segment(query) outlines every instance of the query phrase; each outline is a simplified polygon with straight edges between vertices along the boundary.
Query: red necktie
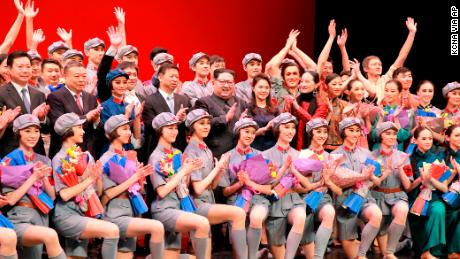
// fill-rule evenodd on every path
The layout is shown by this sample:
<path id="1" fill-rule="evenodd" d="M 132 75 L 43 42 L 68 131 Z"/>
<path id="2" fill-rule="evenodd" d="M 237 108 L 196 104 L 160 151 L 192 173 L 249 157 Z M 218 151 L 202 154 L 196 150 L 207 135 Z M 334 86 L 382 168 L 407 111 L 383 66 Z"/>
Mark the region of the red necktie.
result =
<path id="1" fill-rule="evenodd" d="M 82 114 L 84 113 L 83 107 L 80 100 L 80 94 L 75 94 L 75 99 L 77 106 Z"/>

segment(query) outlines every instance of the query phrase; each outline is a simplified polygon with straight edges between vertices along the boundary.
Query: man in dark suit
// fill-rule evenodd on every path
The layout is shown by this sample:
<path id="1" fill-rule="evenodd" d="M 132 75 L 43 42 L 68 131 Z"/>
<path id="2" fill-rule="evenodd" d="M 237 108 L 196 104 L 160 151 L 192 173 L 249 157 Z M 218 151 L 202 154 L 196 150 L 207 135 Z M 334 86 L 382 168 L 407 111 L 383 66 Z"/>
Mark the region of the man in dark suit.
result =
<path id="1" fill-rule="evenodd" d="M 176 115 L 179 121 L 185 121 L 186 112 L 191 106 L 189 98 L 184 95 L 178 94 L 174 92 L 179 83 L 179 72 L 178 67 L 172 64 L 166 63 L 159 68 L 158 75 L 160 82 L 159 90 L 155 93 L 147 97 L 143 112 L 143 117 L 145 128 L 145 138 L 143 160 L 147 161 L 149 156 L 156 146 L 158 141 L 158 137 L 151 124 L 153 119 L 159 114 L 163 112 L 171 112 Z M 183 151 L 187 145 L 186 138 L 186 129 L 184 123 L 179 124 L 179 133 L 174 144 L 175 147 Z"/>
<path id="2" fill-rule="evenodd" d="M 84 141 L 81 148 L 86 151 L 87 149 L 94 157 L 97 153 L 95 149 L 97 146 L 97 136 L 96 131 L 99 126 L 101 107 L 98 106 L 96 97 L 83 91 L 86 85 L 86 70 L 82 64 L 71 60 L 64 68 L 64 74 L 66 85 L 60 89 L 49 94 L 47 98 L 47 102 L 50 107 L 50 111 L 48 116 L 52 125 L 54 125 L 55 121 L 62 115 L 66 113 L 75 113 L 87 121 L 87 122 L 82 125 L 85 132 Z M 52 157 L 60 150 L 62 143 L 59 136 L 51 129 L 50 157 Z"/>
<path id="3" fill-rule="evenodd" d="M 244 117 L 247 112 L 246 109 L 247 104 L 240 99 L 234 96 L 235 90 L 235 72 L 228 69 L 217 69 L 214 71 L 213 90 L 213 95 L 198 99 L 195 104 L 194 109 L 200 108 L 205 110 L 213 117 L 211 121 L 211 130 L 208 136 L 205 140 L 206 143 L 211 150 L 214 156 L 219 158 L 222 154 L 233 148 L 235 145 L 233 134 L 233 128 L 236 121 L 242 116 Z"/>
<path id="4" fill-rule="evenodd" d="M 35 88 L 28 85 L 28 82 L 31 77 L 32 70 L 31 65 L 31 60 L 27 53 L 23 51 L 13 51 L 7 58 L 7 65 L 11 78 L 11 82 L 5 85 L 0 88 L 0 108 L 5 107 L 9 109 L 14 109 L 19 106 L 21 108 L 20 115 L 25 114 L 32 114 L 38 117 L 41 122 L 41 132 L 47 132 L 48 130 L 46 119 L 48 108 L 45 103 L 45 95 Z M 0 140 L 0 157 L 3 157 L 18 147 L 19 144 L 12 130 L 12 125 L 10 124 L 6 129 Z M 41 139 L 35 148 L 36 152 L 43 155 L 46 155 L 43 143 Z"/>

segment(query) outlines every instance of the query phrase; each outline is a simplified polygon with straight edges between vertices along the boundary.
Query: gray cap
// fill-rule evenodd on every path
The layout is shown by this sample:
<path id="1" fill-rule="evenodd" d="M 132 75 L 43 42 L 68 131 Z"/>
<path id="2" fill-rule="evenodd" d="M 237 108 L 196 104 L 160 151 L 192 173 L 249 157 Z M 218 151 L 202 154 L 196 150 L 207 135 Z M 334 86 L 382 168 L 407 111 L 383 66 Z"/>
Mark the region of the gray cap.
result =
<path id="1" fill-rule="evenodd" d="M 74 49 L 70 49 L 63 53 L 63 55 L 61 57 L 62 61 L 64 61 L 72 57 L 77 56 L 82 57 L 80 58 L 84 59 L 83 53 L 80 51 Z"/>
<path id="2" fill-rule="evenodd" d="M 288 58 L 284 58 L 281 63 L 284 64 L 289 64 L 293 63 L 296 64 L 296 61 L 292 59 Z"/>
<path id="3" fill-rule="evenodd" d="M 139 53 L 137 48 L 131 45 L 126 45 L 122 47 L 118 50 L 118 52 L 117 56 L 118 60 L 121 60 L 123 57 L 124 56 L 128 55 L 132 53 L 136 53 L 137 54 Z"/>
<path id="4" fill-rule="evenodd" d="M 165 62 L 169 62 L 173 63 L 174 61 L 174 59 L 172 55 L 167 53 L 159 53 L 154 57 L 153 62 L 155 65 L 159 65 Z"/>
<path id="5" fill-rule="evenodd" d="M 245 128 L 249 127 L 253 127 L 257 129 L 256 130 L 258 129 L 258 124 L 251 118 L 246 118 L 248 117 L 238 120 L 235 124 L 233 130 L 234 135 L 238 134 L 239 130 Z"/>
<path id="6" fill-rule="evenodd" d="M 152 120 L 152 127 L 156 130 L 160 129 L 162 127 L 177 124 L 179 123 L 175 115 L 170 112 L 163 112 L 158 115 Z"/>
<path id="7" fill-rule="evenodd" d="M 112 116 L 105 122 L 104 127 L 105 134 L 109 135 L 110 134 L 119 127 L 129 123 L 130 122 L 123 113 L 118 115 Z"/>
<path id="8" fill-rule="evenodd" d="M 86 121 L 86 119 L 81 119 L 80 116 L 75 113 L 68 113 L 61 115 L 56 121 L 54 125 L 54 129 L 57 134 L 61 136 L 63 135 L 73 127 L 76 126 L 84 124 Z"/>
<path id="9" fill-rule="evenodd" d="M 442 93 L 444 97 L 445 98 L 446 98 L 448 93 L 453 90 L 458 89 L 460 89 L 460 83 L 459 83 L 455 81 L 453 82 L 451 82 L 447 84 L 447 85 L 442 88 Z"/>
<path id="10" fill-rule="evenodd" d="M 25 114 L 16 118 L 13 123 L 13 132 L 16 133 L 20 130 L 26 128 L 30 126 L 35 126 L 40 127 L 40 123 L 39 119 L 35 116 L 31 114 Z"/>
<path id="11" fill-rule="evenodd" d="M 101 39 L 97 37 L 90 39 L 85 42 L 84 45 L 84 50 L 88 51 L 90 49 L 100 46 L 106 47 L 104 41 Z"/>
<path id="12" fill-rule="evenodd" d="M 65 43 L 61 41 L 55 41 L 57 42 L 53 42 L 48 48 L 48 53 L 51 54 L 57 50 L 59 49 L 63 49 L 67 50 L 71 48 Z"/>
<path id="13" fill-rule="evenodd" d="M 193 68 L 199 59 L 204 58 L 202 57 L 206 57 L 209 61 L 209 56 L 206 54 L 202 52 L 197 52 L 199 53 L 195 53 L 189 61 L 189 67 L 192 68 Z"/>
<path id="14" fill-rule="evenodd" d="M 351 117 L 347 117 L 343 119 L 342 119 L 339 124 L 339 133 L 342 134 L 345 128 L 355 125 L 357 125 L 361 127 L 361 120 L 357 118 Z"/>
<path id="15" fill-rule="evenodd" d="M 388 121 L 381 123 L 376 127 L 376 135 L 379 137 L 383 132 L 387 130 L 392 129 L 396 130 L 396 132 L 398 132 L 398 128 L 395 123 Z"/>
<path id="16" fill-rule="evenodd" d="M 293 123 L 297 124 L 297 119 L 292 114 L 288 112 L 283 112 L 285 113 L 282 113 L 273 119 L 272 124 L 273 129 L 277 129 L 281 124 L 285 124 L 291 122 L 295 122 Z"/>
<path id="17" fill-rule="evenodd" d="M 42 57 L 40 56 L 38 52 L 30 50 L 26 53 L 30 56 L 31 60 L 38 60 L 42 61 Z"/>
<path id="18" fill-rule="evenodd" d="M 262 62 L 262 58 L 260 54 L 256 53 L 249 53 L 245 55 L 242 61 L 243 67 L 244 67 L 252 60 L 256 60 L 260 62 Z"/>
<path id="19" fill-rule="evenodd" d="M 212 117 L 208 112 L 202 109 L 197 109 L 193 110 L 187 114 L 185 122 L 186 127 L 189 128 L 191 127 L 193 123 L 203 118 L 209 118 L 211 119 Z"/>
<path id="20" fill-rule="evenodd" d="M 328 125 L 328 121 L 322 118 L 314 118 L 307 123 L 305 128 L 307 133 L 309 133 L 314 129 L 321 127 L 327 127 Z"/>

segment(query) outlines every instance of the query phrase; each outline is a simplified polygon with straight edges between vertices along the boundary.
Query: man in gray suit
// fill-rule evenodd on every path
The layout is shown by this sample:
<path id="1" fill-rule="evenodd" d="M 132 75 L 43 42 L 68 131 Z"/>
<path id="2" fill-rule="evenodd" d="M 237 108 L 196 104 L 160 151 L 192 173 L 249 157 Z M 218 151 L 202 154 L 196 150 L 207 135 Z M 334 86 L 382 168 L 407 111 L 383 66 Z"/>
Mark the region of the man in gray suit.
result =
<path id="1" fill-rule="evenodd" d="M 220 157 L 221 155 L 234 147 L 235 143 L 232 130 L 236 121 L 241 117 L 245 117 L 247 113 L 247 104 L 243 101 L 235 96 L 235 72 L 229 69 L 217 69 L 214 71 L 213 90 L 213 95 L 198 99 L 195 104 L 194 109 L 200 108 L 205 110 L 213 117 L 211 121 L 211 131 L 205 141 L 215 157 Z"/>
<path id="2" fill-rule="evenodd" d="M 7 65 L 11 78 L 11 82 L 1 87 L 0 88 L 0 109 L 4 106 L 9 109 L 13 109 L 19 106 L 21 108 L 20 115 L 25 114 L 32 114 L 38 117 L 41 123 L 41 132 L 47 132 L 48 128 L 46 118 L 49 109 L 45 102 L 45 95 L 35 88 L 28 85 L 28 82 L 31 77 L 32 70 L 31 65 L 31 60 L 28 54 L 24 51 L 13 51 L 7 58 Z M 11 123 L 6 129 L 0 140 L 0 157 L 3 157 L 18 147 L 19 143 L 12 129 Z M 42 140 L 40 139 L 38 144 L 36 145 L 35 150 L 38 154 L 46 155 Z"/>

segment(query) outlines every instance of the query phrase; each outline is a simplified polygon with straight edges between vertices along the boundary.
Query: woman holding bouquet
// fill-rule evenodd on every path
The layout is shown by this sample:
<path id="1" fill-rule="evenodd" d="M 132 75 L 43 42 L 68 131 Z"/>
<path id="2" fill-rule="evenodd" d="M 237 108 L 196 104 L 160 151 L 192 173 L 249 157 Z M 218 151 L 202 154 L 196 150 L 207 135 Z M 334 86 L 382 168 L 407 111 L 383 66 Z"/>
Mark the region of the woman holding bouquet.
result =
<path id="1" fill-rule="evenodd" d="M 220 181 L 220 186 L 224 187 L 223 194 L 227 197 L 227 203 L 231 205 L 236 205 L 237 197 L 242 196 L 245 191 L 257 193 L 253 195 L 249 201 L 243 201 L 247 203 L 243 207 L 248 210 L 250 209 L 249 216 L 249 227 L 247 234 L 248 249 L 249 253 L 248 258 L 253 259 L 257 258 L 257 254 L 262 235 L 262 225 L 268 214 L 268 208 L 270 204 L 265 195 L 271 194 L 271 187 L 269 183 L 272 178 L 268 170 L 266 178 L 267 182 L 263 183 L 257 183 L 252 180 L 248 172 L 239 170 L 233 167 L 240 165 L 242 161 L 246 160 L 248 154 L 255 155 L 261 153 L 250 146 L 255 138 L 258 127 L 258 124 L 253 120 L 249 118 L 243 118 L 236 122 L 234 127 L 233 132 L 237 141 L 237 146 L 233 149 L 229 151 L 229 165 Z"/>
<path id="2" fill-rule="evenodd" d="M 372 198 L 366 195 L 366 187 L 359 188 L 343 187 L 343 194 L 335 197 L 337 223 L 339 238 L 342 243 L 345 253 L 348 258 L 365 258 L 366 254 L 379 231 L 382 218 L 382 213 L 379 207 L 374 203 Z M 342 120 L 339 124 L 339 131 L 341 136 L 344 140 L 343 144 L 330 154 L 342 154 L 344 158 L 338 169 L 343 167 L 362 174 L 362 178 L 353 183 L 357 187 L 364 185 L 370 180 L 374 182 L 378 180 L 373 174 L 374 168 L 364 166 L 365 162 L 371 155 L 370 151 L 366 149 L 356 146 L 361 136 L 361 120 L 357 118 L 353 118 L 349 117 Z M 359 190 L 364 188 L 364 203 L 358 214 L 354 214 L 344 207 L 344 203 L 354 190 Z M 357 223 L 358 217 L 367 222 L 361 233 L 361 241 L 358 248 L 355 241 L 358 237 L 358 227 Z"/>
<path id="3" fill-rule="evenodd" d="M 279 199 L 275 199 L 271 202 L 266 223 L 268 242 L 271 252 L 276 259 L 281 258 L 287 258 L 292 259 L 296 254 L 297 249 L 301 241 L 306 219 L 305 204 L 298 194 L 289 188 L 285 194 Z M 297 158 L 299 152 L 290 146 L 290 144 L 294 137 L 296 132 L 296 125 L 297 121 L 295 117 L 289 113 L 282 113 L 273 120 L 273 129 L 277 142 L 275 146 L 263 152 L 264 158 L 269 159 L 275 168 L 276 176 L 272 185 L 276 185 L 286 174 L 289 178 L 289 169 L 293 159 Z M 286 239 L 286 232 L 288 223 L 292 226 Z M 292 176 L 292 182 L 296 178 Z"/>
<path id="4" fill-rule="evenodd" d="M 376 132 L 381 144 L 380 147 L 372 152 L 372 157 L 381 164 L 382 176 L 377 180 L 377 185 L 371 192 L 372 196 L 381 210 L 384 218 L 378 238 L 380 249 L 386 258 L 396 258 L 394 254 L 398 243 L 405 228 L 409 209 L 406 191 L 410 189 L 412 176 L 412 171 L 407 153 L 394 149 L 397 141 L 398 126 L 391 122 L 384 122 L 377 127 Z M 391 224 L 388 223 L 392 219 Z"/>
<path id="5" fill-rule="evenodd" d="M 448 183 L 454 184 L 460 180 L 459 176 L 460 168 L 460 125 L 456 124 L 449 127 L 446 131 L 445 135 L 448 146 L 444 154 L 444 160 L 447 165 L 453 170 L 454 174 L 448 179 Z M 446 237 L 448 246 L 447 253 L 449 254 L 449 258 L 453 258 L 457 259 L 460 258 L 460 206 L 457 204 L 448 204 L 446 211 L 446 230 L 447 228 Z"/>
<path id="6" fill-rule="evenodd" d="M 110 144 L 108 151 L 103 154 L 99 160 L 104 167 L 103 184 L 104 193 L 102 201 L 107 207 L 106 216 L 107 220 L 117 225 L 120 230 L 120 235 L 121 239 L 118 245 L 118 253 L 117 258 L 133 258 L 133 253 L 136 249 L 136 236 L 144 234 L 151 234 L 149 246 L 152 259 L 158 259 L 163 258 L 164 242 L 164 229 L 161 222 L 153 219 L 134 218 L 135 214 L 139 215 L 148 211 L 148 209 L 139 193 L 143 188 L 145 177 L 153 173 L 153 166 L 149 164 L 145 166 L 137 166 L 137 153 L 134 151 L 124 151 L 123 145 L 130 143 L 132 135 L 130 128 L 130 122 L 125 115 L 121 114 L 110 117 L 106 122 L 104 126 L 105 134 L 109 137 Z M 126 160 L 124 168 L 114 163 L 125 158 Z M 136 207 L 133 195 L 137 195 L 138 202 L 142 203 Z M 130 162 L 132 166 L 128 166 Z"/>
<path id="7" fill-rule="evenodd" d="M 435 88 L 434 84 L 428 80 L 422 80 L 417 86 L 416 92 L 419 102 L 419 104 L 415 113 L 417 120 L 416 120 L 419 126 L 426 127 L 430 128 L 431 127 L 427 124 L 427 120 L 434 118 L 440 118 L 442 111 L 436 107 L 434 107 L 431 103 L 434 96 Z M 440 143 L 444 143 L 444 137 L 439 130 L 435 133 L 434 128 L 431 128 L 433 134 L 434 139 Z M 444 126 L 445 125 L 441 125 L 441 128 L 443 132 Z"/>
<path id="8" fill-rule="evenodd" d="M 7 213 L 9 219 L 14 226 L 20 251 L 19 257 L 24 258 L 42 258 L 42 243 L 46 246 L 47 253 L 49 258 L 54 258 L 65 259 L 66 256 L 59 243 L 58 236 L 55 230 L 48 227 L 49 221 L 49 216 L 39 209 L 38 205 L 32 197 L 30 190 L 37 188 L 49 196 L 48 198 L 54 199 L 55 195 L 52 185 L 48 182 L 48 177 L 51 172 L 51 161 L 47 158 L 34 152 L 33 149 L 40 139 L 40 122 L 36 116 L 29 114 L 25 114 L 16 118 L 13 123 L 13 131 L 19 141 L 19 148 L 11 152 L 3 159 L 2 164 L 6 165 L 2 170 L 2 192 L 6 195 L 9 205 L 13 207 Z M 24 178 L 24 182 L 15 184 L 11 183 L 7 183 L 7 175 L 11 175 L 7 172 L 6 166 L 13 168 L 13 178 Z M 29 175 L 19 173 L 19 166 L 31 166 L 26 169 L 22 169 Z M 14 256 L 11 250 L 8 255 Z M 8 231 L 4 231 L 7 235 L 8 237 Z"/>
<path id="9" fill-rule="evenodd" d="M 446 246 L 446 205 L 442 200 L 441 196 L 447 189 L 447 185 L 432 178 L 425 178 L 425 173 L 423 170 L 423 163 L 432 163 L 438 160 L 442 160 L 443 154 L 437 147 L 433 145 L 433 135 L 430 129 L 423 127 L 417 127 L 414 131 L 414 141 L 417 146 L 411 156 L 411 163 L 415 180 L 412 184 L 409 194 L 409 201 L 411 205 L 420 193 L 420 187 L 423 179 L 432 183 L 435 190 L 432 191 L 431 198 L 429 202 L 426 216 L 419 216 L 409 213 L 409 223 L 415 250 L 417 256 L 426 259 L 432 259 L 443 256 L 443 250 Z"/>
<path id="10" fill-rule="evenodd" d="M 152 122 L 152 126 L 155 130 L 159 138 L 158 144 L 150 156 L 149 160 L 149 164 L 155 168 L 155 172 L 150 175 L 153 187 L 158 194 L 151 206 L 153 218 L 162 222 L 166 231 L 165 240 L 165 258 L 179 258 L 179 253 L 181 246 L 182 232 L 192 232 L 191 238 L 194 244 L 195 254 L 198 259 L 202 259 L 207 258 L 208 243 L 210 228 L 208 220 L 204 217 L 188 211 L 184 208 L 181 208 L 181 201 L 188 192 L 187 184 L 190 173 L 202 166 L 202 162 L 198 159 L 185 159 L 179 168 L 174 168 L 171 160 L 173 155 L 182 156 L 181 152 L 177 149 L 172 147 L 178 134 L 178 124 L 181 122 L 177 120 L 176 116 L 168 112 L 163 112 L 156 116 Z"/>
<path id="11" fill-rule="evenodd" d="M 84 212 L 88 212 L 89 203 L 87 198 L 90 194 L 98 196 L 102 193 L 102 167 L 100 163 L 94 163 L 94 160 L 88 152 L 82 152 L 77 158 L 74 151 L 78 150 L 78 144 L 83 143 L 83 139 L 84 131 L 82 126 L 86 119 L 81 119 L 76 113 L 67 113 L 60 116 L 56 121 L 54 127 L 56 133 L 60 135 L 63 143 L 61 149 L 55 156 L 52 161 L 54 174 L 55 188 L 58 198 L 53 218 L 55 226 L 60 235 L 65 236 L 66 251 L 69 256 L 80 257 L 87 257 L 87 251 L 88 239 L 93 238 L 100 237 L 104 238 L 101 254 L 103 259 L 116 258 L 117 247 L 119 238 L 119 229 L 115 224 L 102 220 L 86 217 Z M 78 165 L 70 158 L 72 156 L 79 161 L 83 157 L 87 157 L 88 166 L 82 169 L 77 170 Z"/>
<path id="12" fill-rule="evenodd" d="M 314 220 L 310 223 L 320 222 L 319 228 L 315 231 L 315 224 L 306 224 L 304 230 L 302 241 L 304 254 L 308 258 L 323 258 L 327 247 L 327 244 L 332 232 L 335 215 L 335 210 L 332 204 L 332 199 L 328 192 L 328 188 L 337 195 L 341 195 L 341 189 L 334 184 L 328 177 L 332 168 L 326 163 L 322 171 L 313 172 L 310 177 L 303 177 L 298 171 L 293 169 L 293 173 L 302 180 L 300 182 L 303 186 L 297 187 L 297 191 L 303 194 L 307 207 L 307 213 L 313 213 Z M 328 135 L 328 123 L 325 119 L 319 118 L 315 118 L 306 123 L 306 133 L 310 143 L 308 149 L 301 151 L 301 154 L 305 152 L 313 154 L 312 156 L 325 163 L 328 159 L 329 153 L 324 150 L 323 146 L 327 139 Z M 311 200 L 315 195 L 320 195 L 320 198 L 316 198 L 316 203 Z"/>
<path id="13" fill-rule="evenodd" d="M 188 145 L 184 152 L 187 158 L 197 159 L 201 159 L 203 163 L 202 167 L 194 170 L 191 174 L 191 182 L 197 208 L 196 213 L 208 219 L 211 225 L 227 222 L 231 222 L 231 230 L 230 234 L 232 242 L 234 253 L 238 258 L 247 258 L 248 255 L 245 226 L 246 214 L 244 210 L 236 206 L 216 204 L 213 192 L 213 189 L 217 187 L 224 172 L 228 165 L 229 154 L 223 155 L 218 162 L 215 162 L 211 151 L 206 145 L 204 140 L 209 134 L 211 127 L 211 116 L 204 109 L 196 109 L 187 114 L 185 123 L 191 137 Z"/>

